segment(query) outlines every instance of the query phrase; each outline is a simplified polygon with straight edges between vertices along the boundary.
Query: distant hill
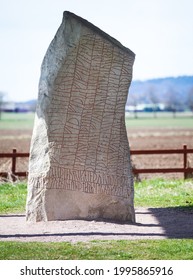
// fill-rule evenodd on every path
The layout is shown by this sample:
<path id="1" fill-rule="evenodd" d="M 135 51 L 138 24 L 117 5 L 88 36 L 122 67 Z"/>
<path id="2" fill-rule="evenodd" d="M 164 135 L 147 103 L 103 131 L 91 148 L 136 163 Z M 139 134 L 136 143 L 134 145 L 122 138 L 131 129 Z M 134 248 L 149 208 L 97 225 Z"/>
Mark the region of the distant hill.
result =
<path id="1" fill-rule="evenodd" d="M 29 100 L 25 102 L 22 102 L 29 105 L 36 105 L 37 101 L 36 99 L 31 99 L 33 100 Z"/>
<path id="2" fill-rule="evenodd" d="M 180 76 L 178 77 L 169 77 L 152 79 L 143 81 L 137 80 L 132 81 L 130 88 L 127 102 L 127 106 L 132 105 L 144 104 L 161 103 L 167 106 L 171 106 L 175 103 L 176 106 L 184 109 L 186 106 L 190 89 L 193 89 L 193 76 Z M 33 110 L 35 110 L 37 100 L 30 100 L 25 102 L 19 103 L 28 106 Z"/>
<path id="3" fill-rule="evenodd" d="M 172 98 L 177 103 L 183 106 L 186 104 L 190 90 L 193 86 L 193 76 L 180 76 L 178 77 L 171 77 L 151 79 L 152 80 L 139 81 L 137 80 L 132 82 L 129 90 L 129 94 L 127 102 L 127 105 L 132 105 L 135 103 L 142 103 L 147 104 L 152 103 L 152 99 L 157 100 L 157 103 L 161 103 L 165 104 L 169 102 Z"/>

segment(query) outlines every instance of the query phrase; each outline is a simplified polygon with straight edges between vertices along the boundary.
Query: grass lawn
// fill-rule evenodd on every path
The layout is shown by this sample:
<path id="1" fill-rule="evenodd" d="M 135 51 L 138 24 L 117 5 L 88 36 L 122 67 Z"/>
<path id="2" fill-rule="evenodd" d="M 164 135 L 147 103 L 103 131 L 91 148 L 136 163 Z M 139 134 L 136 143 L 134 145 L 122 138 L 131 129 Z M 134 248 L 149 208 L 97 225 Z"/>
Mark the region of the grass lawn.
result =
<path id="1" fill-rule="evenodd" d="M 193 117 L 189 116 L 181 116 L 174 118 L 172 116 L 158 117 L 159 118 L 148 117 L 148 115 L 144 115 L 143 117 L 140 117 L 136 119 L 135 118 L 127 117 L 126 118 L 126 126 L 129 128 L 159 128 L 183 129 L 193 129 Z"/>
<path id="2" fill-rule="evenodd" d="M 35 113 L 2 113 L 1 119 L 0 122 L 0 130 L 3 129 L 31 129 L 33 128 L 34 118 Z"/>
<path id="3" fill-rule="evenodd" d="M 103 260 L 107 259 L 126 260 L 146 260 L 150 259 L 161 260 L 168 259 L 179 260 L 193 260 L 193 239 L 166 239 L 162 240 L 131 240 L 109 241 L 99 241 L 71 243 L 67 242 L 54 243 L 22 242 L 0 242 L 0 259 L 44 259 L 63 260 L 67 259 L 76 260 L 94 260 L 99 259 Z M 188 180 L 187 181 L 179 180 L 169 180 L 156 179 L 139 182 L 135 184 L 135 206 L 154 207 L 183 207 L 187 206 L 193 209 L 193 182 Z M 0 184 L 0 213 L 14 213 L 25 211 L 26 189 L 26 183 L 19 182 L 21 183 L 9 184 Z"/>
<path id="4" fill-rule="evenodd" d="M 146 180 L 139 182 L 135 184 L 135 206 L 150 207 L 148 206 L 155 207 L 193 207 L 193 180 L 173 180 L 155 179 L 150 180 Z"/>
<path id="5" fill-rule="evenodd" d="M 67 242 L 53 243 L 48 243 L 32 242 L 28 243 L 24 242 L 0 242 L 0 259 L 14 260 L 18 259 L 27 260 L 31 259 L 38 260 L 36 259 L 49 260 L 149 260 L 193 260 L 193 240 L 187 239 L 180 240 L 170 239 L 166 239 L 162 240 L 136 240 L 104 241 L 99 241 L 71 243 Z"/>
<path id="6" fill-rule="evenodd" d="M 15 213 L 24 212 L 25 210 L 26 199 L 27 191 L 27 187 L 26 183 L 22 182 L 14 184 L 8 183 L 0 183 L 0 214 L 7 213 Z"/>
<path id="7" fill-rule="evenodd" d="M 183 128 L 189 129 L 193 128 L 193 118 L 190 113 L 189 115 L 179 113 L 176 118 L 173 118 L 171 113 L 159 113 L 157 118 L 154 118 L 152 114 L 150 113 L 138 113 L 139 117 L 136 119 L 132 117 L 126 117 L 126 126 L 129 128 L 143 128 L 141 127 L 148 128 Z M 34 118 L 35 113 L 2 113 L 2 118 L 0 121 L 0 130 L 3 129 L 31 129 L 33 128 Z"/>

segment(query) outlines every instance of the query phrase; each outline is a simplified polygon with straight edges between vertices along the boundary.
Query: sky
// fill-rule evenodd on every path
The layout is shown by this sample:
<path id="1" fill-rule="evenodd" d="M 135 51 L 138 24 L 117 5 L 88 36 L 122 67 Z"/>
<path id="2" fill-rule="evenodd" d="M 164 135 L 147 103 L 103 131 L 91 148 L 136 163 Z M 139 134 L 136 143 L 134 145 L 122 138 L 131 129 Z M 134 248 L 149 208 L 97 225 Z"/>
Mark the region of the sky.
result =
<path id="1" fill-rule="evenodd" d="M 37 98 L 41 63 L 48 47 L 61 23 L 64 10 L 70 11 L 86 19 L 119 41 L 125 46 L 132 50 L 136 55 L 133 71 L 133 80 L 143 80 L 155 78 L 188 75 L 193 75 L 193 0 L 0 0 L 0 92 L 5 93 L 5 99 L 9 101 L 25 101 Z"/>

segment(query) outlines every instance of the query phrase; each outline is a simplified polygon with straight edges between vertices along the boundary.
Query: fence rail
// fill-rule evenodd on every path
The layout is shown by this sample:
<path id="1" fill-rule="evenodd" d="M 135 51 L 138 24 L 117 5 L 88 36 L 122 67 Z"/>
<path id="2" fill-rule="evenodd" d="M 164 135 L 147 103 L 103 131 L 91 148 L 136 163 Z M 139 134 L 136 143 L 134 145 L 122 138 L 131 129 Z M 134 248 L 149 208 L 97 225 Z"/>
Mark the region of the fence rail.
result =
<path id="1" fill-rule="evenodd" d="M 134 155 L 140 155 L 171 154 L 182 154 L 183 156 L 183 166 L 180 168 L 150 168 L 142 169 L 134 168 L 133 171 L 134 174 L 146 173 L 183 173 L 184 175 L 184 179 L 186 179 L 190 176 L 188 175 L 193 173 L 193 168 L 189 167 L 188 164 L 188 154 L 189 154 L 193 153 L 193 149 L 189 149 L 188 150 L 187 145 L 183 145 L 183 149 L 177 149 L 149 150 L 131 150 L 130 152 L 131 156 Z M 20 177 L 26 177 L 28 176 L 28 172 L 20 172 L 16 171 L 16 168 L 17 158 L 25 157 L 29 157 L 29 153 L 18 153 L 16 149 L 12 149 L 12 153 L 0 153 L 0 158 L 11 158 L 12 160 L 11 167 L 11 175 L 13 179 L 14 180 L 17 176 Z M 0 177 L 8 177 L 10 174 L 9 172 L 0 172 Z"/>
<path id="2" fill-rule="evenodd" d="M 188 164 L 188 154 L 193 153 L 193 149 L 189 149 L 188 150 L 187 145 L 183 145 L 183 148 L 181 149 L 172 149 L 152 150 L 131 150 L 130 153 L 132 155 L 140 155 L 145 154 L 143 155 L 162 154 L 182 154 L 183 156 L 183 167 L 181 168 L 158 168 L 148 169 L 150 168 L 142 169 L 133 169 L 133 173 L 135 174 L 146 173 L 183 173 L 184 175 L 184 179 L 187 179 L 192 172 L 193 172 L 193 168 L 189 167 Z"/>
<path id="3" fill-rule="evenodd" d="M 28 173 L 27 171 L 23 172 L 17 172 L 16 169 L 17 158 L 25 157 L 29 158 L 30 153 L 18 153 L 16 149 L 14 149 L 13 148 L 12 153 L 0 153 L 0 158 L 10 158 L 12 159 L 11 166 L 11 174 L 8 172 L 0 172 L 0 177 L 2 177 L 7 178 L 10 174 L 14 181 L 16 177 L 27 177 Z"/>

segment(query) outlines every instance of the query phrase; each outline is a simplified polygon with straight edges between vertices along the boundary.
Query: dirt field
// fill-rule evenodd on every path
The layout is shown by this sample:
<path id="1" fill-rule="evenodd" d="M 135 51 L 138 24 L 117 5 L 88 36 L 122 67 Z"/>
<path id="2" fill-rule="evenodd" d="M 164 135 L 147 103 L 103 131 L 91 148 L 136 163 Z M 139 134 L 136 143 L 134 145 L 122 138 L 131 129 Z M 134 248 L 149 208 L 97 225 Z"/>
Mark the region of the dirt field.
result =
<path id="1" fill-rule="evenodd" d="M 128 136 L 131 150 L 138 149 L 138 150 L 159 149 L 181 149 L 185 143 L 188 148 L 193 148 L 193 130 L 187 129 L 172 129 L 174 130 L 166 129 L 151 129 L 132 129 L 128 130 Z M 179 168 L 183 167 L 183 155 L 171 154 L 164 154 L 162 155 L 142 155 L 132 156 L 133 162 L 136 168 Z M 160 177 L 169 178 L 182 178 L 183 174 L 179 173 L 177 174 L 172 173 L 168 174 L 145 174 L 139 176 L 142 178 Z M 188 163 L 190 167 L 193 167 L 193 154 L 188 155 Z"/>
<path id="2" fill-rule="evenodd" d="M 187 144 L 188 148 L 193 148 L 193 129 L 171 129 L 146 128 L 128 129 L 128 137 L 130 145 L 131 150 L 137 149 L 141 150 L 148 149 L 163 149 L 178 148 L 182 148 L 183 144 Z M 11 152 L 13 148 L 16 148 L 18 152 L 29 152 L 32 130 L 0 130 L 0 153 Z M 183 163 L 182 155 L 172 155 L 144 155 L 132 156 L 132 160 L 134 164 L 137 168 L 157 168 L 161 167 L 166 168 L 182 167 Z M 151 174 L 147 175 L 140 175 L 141 178 L 149 178 L 154 176 L 168 178 L 182 178 L 183 174 Z M 10 165 L 11 160 L 7 159 L 0 159 L 0 171 L 5 172 L 11 168 Z M 27 171 L 28 161 L 27 159 L 20 159 L 17 165 L 17 171 Z M 193 154 L 188 157 L 189 166 L 193 167 Z"/>
<path id="3" fill-rule="evenodd" d="M 0 153 L 11 153 L 13 148 L 16 148 L 18 152 L 29 152 L 30 147 L 30 143 L 32 132 L 32 130 L 0 130 Z M 0 158 L 0 172 L 11 172 L 11 159 L 7 158 Z M 26 158 L 20 158 L 17 163 L 16 167 L 16 171 L 27 171 L 28 167 L 28 159 Z"/>

